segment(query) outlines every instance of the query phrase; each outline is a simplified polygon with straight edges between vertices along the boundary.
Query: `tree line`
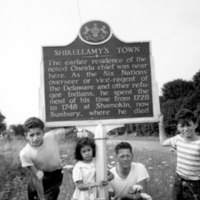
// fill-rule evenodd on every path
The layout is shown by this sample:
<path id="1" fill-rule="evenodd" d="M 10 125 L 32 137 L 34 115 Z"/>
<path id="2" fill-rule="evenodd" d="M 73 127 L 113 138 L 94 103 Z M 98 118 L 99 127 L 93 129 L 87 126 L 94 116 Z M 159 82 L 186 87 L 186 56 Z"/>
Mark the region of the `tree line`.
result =
<path id="1" fill-rule="evenodd" d="M 175 115 L 179 110 L 185 108 L 190 110 L 194 112 L 198 118 L 198 122 L 199 126 L 198 126 L 196 131 L 200 134 L 200 70 L 193 76 L 191 81 L 187 81 L 182 79 L 178 79 L 165 83 L 161 89 L 161 96 L 159 96 L 160 106 L 161 111 L 164 116 L 164 120 L 165 130 L 168 136 L 173 136 L 177 134 L 176 126 Z M 136 124 L 127 124 L 123 127 L 110 132 L 113 134 L 123 135 L 125 132 L 127 135 L 131 133 L 135 133 L 140 136 L 158 136 L 159 132 L 158 123 L 138 123 Z"/>
<path id="2" fill-rule="evenodd" d="M 191 81 L 184 80 L 182 79 L 178 79 L 165 83 L 161 89 L 161 96 L 159 96 L 160 105 L 160 109 L 164 117 L 164 121 L 166 133 L 170 136 L 173 136 L 177 134 L 176 126 L 175 115 L 179 110 L 185 108 L 190 110 L 194 112 L 197 116 L 199 123 L 200 121 L 200 70 L 193 76 Z M 158 136 L 159 131 L 158 127 L 158 123 L 139 123 L 135 124 L 125 124 L 125 126 L 121 128 L 118 128 L 110 132 L 110 134 L 120 135 L 134 133 L 139 136 Z M 5 117 L 0 111 L 0 134 L 4 134 L 4 135 L 12 133 L 17 136 L 24 136 L 23 124 L 14 124 L 7 127 L 5 121 Z M 197 132 L 200 133 L 200 124 L 197 129 Z"/>

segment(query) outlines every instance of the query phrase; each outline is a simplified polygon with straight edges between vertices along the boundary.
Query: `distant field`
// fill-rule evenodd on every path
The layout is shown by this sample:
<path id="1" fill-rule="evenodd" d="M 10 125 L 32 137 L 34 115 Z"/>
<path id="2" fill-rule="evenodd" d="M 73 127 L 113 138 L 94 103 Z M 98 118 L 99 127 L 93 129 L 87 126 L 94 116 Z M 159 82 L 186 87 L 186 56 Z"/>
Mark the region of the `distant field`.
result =
<path id="1" fill-rule="evenodd" d="M 159 141 L 159 137 L 149 136 L 150 137 L 135 136 L 132 134 L 130 134 L 127 136 L 122 135 L 124 136 L 109 136 L 110 139 L 114 139 L 115 141 L 115 139 L 119 140 L 117 139 L 121 140 L 125 139 L 130 140 L 135 140 L 139 141 L 137 140 L 146 141 Z"/>
<path id="2" fill-rule="evenodd" d="M 170 149 L 173 149 L 170 147 L 162 147 L 159 142 L 157 137 L 152 139 L 143 137 L 139 137 L 129 138 L 122 137 L 120 138 L 109 138 L 108 143 L 112 143 L 115 144 L 120 142 L 123 141 L 129 142 L 133 147 L 134 148 L 142 150 L 143 149 L 150 150 L 154 150 L 164 152 L 169 152 L 170 154 Z"/>

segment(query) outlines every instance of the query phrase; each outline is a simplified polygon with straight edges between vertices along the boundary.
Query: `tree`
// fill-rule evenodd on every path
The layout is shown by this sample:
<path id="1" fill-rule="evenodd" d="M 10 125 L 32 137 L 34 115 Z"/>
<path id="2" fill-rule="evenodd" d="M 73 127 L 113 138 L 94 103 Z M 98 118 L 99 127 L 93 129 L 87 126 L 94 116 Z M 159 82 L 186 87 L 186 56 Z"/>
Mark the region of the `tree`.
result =
<path id="1" fill-rule="evenodd" d="M 175 115 L 180 109 L 183 104 L 185 98 L 180 98 L 176 100 L 169 100 L 165 102 L 164 101 L 161 105 L 161 111 L 164 116 L 165 116 L 164 121 L 166 133 L 171 134 L 169 135 L 174 135 L 176 132 L 176 123 L 175 119 L 174 121 Z"/>
<path id="2" fill-rule="evenodd" d="M 142 134 L 142 130 L 141 132 L 142 128 L 142 124 L 140 123 L 136 123 L 135 126 L 135 131 L 138 133 L 136 134 L 141 136 Z"/>
<path id="3" fill-rule="evenodd" d="M 195 111 L 196 110 L 198 105 L 200 101 L 200 91 L 197 91 L 195 92 L 189 97 L 185 99 L 182 106 L 181 105 L 181 109 L 184 108 L 186 108 L 192 111 Z"/>
<path id="4" fill-rule="evenodd" d="M 191 95 L 194 91 L 194 86 L 192 81 L 186 81 L 181 79 L 177 79 L 177 80 L 172 81 L 165 84 L 163 86 L 161 90 L 162 90 L 162 100 L 164 101 L 171 100 L 175 100 L 181 98 L 187 97 Z"/>
<path id="5" fill-rule="evenodd" d="M 196 114 L 197 118 L 197 119 L 198 126 L 196 130 L 200 135 L 200 103 L 198 103 L 197 108 L 194 112 Z"/>
<path id="6" fill-rule="evenodd" d="M 174 119 L 175 115 L 180 109 L 184 108 L 188 108 L 195 105 L 196 104 L 193 104 L 190 98 L 194 95 L 195 91 L 195 89 L 194 85 L 192 81 L 186 81 L 181 79 L 177 79 L 177 80 L 172 81 L 165 84 L 164 85 L 162 89 L 162 96 L 160 99 L 161 111 L 165 117 L 165 129 L 168 134 L 173 135 L 176 133 L 176 122 Z M 194 110 L 194 107 L 193 109 L 190 110 Z"/>
<path id="7" fill-rule="evenodd" d="M 149 123 L 150 131 L 150 135 L 153 136 L 158 136 L 159 133 L 159 129 L 157 121 L 156 123 Z"/>
<path id="8" fill-rule="evenodd" d="M 192 79 L 193 81 L 193 87 L 194 85 L 195 90 L 199 90 L 200 92 L 200 69 L 199 72 L 198 72 L 194 75 Z"/>
<path id="9" fill-rule="evenodd" d="M 187 96 L 189 97 L 185 99 L 181 108 L 186 108 L 192 110 L 190 111 L 194 111 L 196 110 L 198 105 L 200 101 L 200 71 L 198 72 L 194 75 L 192 79 L 193 79 L 193 83 L 194 91 L 190 96 Z"/>
<path id="10" fill-rule="evenodd" d="M 9 129 L 13 130 L 15 136 L 24 136 L 25 131 L 23 125 L 19 124 L 17 125 L 10 125 L 10 128 Z"/>
<path id="11" fill-rule="evenodd" d="M 150 131 L 149 124 L 148 123 L 144 123 L 142 124 L 141 125 L 141 131 L 142 135 L 146 136 L 150 136 Z"/>
<path id="12" fill-rule="evenodd" d="M 2 134 L 2 131 L 3 133 L 6 129 L 6 123 L 3 121 L 6 119 L 4 115 L 0 112 L 0 134 Z"/>

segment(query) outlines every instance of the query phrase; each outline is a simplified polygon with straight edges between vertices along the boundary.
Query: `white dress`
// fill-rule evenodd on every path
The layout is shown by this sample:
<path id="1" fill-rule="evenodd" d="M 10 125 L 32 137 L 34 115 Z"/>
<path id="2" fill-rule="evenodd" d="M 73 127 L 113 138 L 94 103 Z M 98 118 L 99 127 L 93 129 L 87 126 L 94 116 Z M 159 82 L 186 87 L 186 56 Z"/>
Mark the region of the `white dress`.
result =
<path id="1" fill-rule="evenodd" d="M 72 177 L 74 182 L 76 183 L 76 182 L 81 180 L 86 184 L 90 183 L 94 183 L 96 179 L 96 177 L 95 158 L 93 158 L 91 163 L 85 163 L 81 161 L 78 161 L 75 166 L 73 170 Z M 91 189 L 82 191 L 80 190 L 76 187 L 76 188 L 73 195 L 72 199 L 75 200 L 92 200 L 96 199 L 97 193 L 96 187 Z"/>

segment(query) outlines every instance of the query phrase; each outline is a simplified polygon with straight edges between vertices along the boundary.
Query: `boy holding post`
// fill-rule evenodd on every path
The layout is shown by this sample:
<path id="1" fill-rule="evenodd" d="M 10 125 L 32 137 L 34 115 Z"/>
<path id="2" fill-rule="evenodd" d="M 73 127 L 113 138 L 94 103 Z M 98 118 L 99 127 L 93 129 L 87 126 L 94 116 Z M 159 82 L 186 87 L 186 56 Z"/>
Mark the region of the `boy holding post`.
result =
<path id="1" fill-rule="evenodd" d="M 177 122 L 177 130 L 181 133 L 171 138 L 167 138 L 164 128 L 163 114 L 160 115 L 159 130 L 159 134 L 160 142 L 162 146 L 171 146 L 177 150 L 177 166 L 175 180 L 172 192 L 172 199 L 175 200 L 194 200 L 192 199 L 200 200 L 200 138 L 195 131 L 197 127 L 197 119 L 194 114 L 194 113 L 186 109 L 182 109 L 177 113 L 175 117 Z"/>
<path id="2" fill-rule="evenodd" d="M 23 167 L 27 168 L 30 172 L 31 176 L 28 185 L 28 194 L 29 200 L 37 199 L 42 200 L 56 200 L 59 194 L 59 187 L 61 186 L 63 177 L 61 165 L 61 159 L 59 149 L 59 141 L 65 138 L 65 134 L 66 135 L 74 131 L 76 127 L 72 127 L 65 129 L 66 128 L 61 128 L 50 131 L 44 134 L 44 124 L 39 118 L 33 117 L 26 120 L 24 124 L 25 132 L 26 139 L 28 140 L 28 144 L 21 150 L 20 155 L 20 159 Z"/>

